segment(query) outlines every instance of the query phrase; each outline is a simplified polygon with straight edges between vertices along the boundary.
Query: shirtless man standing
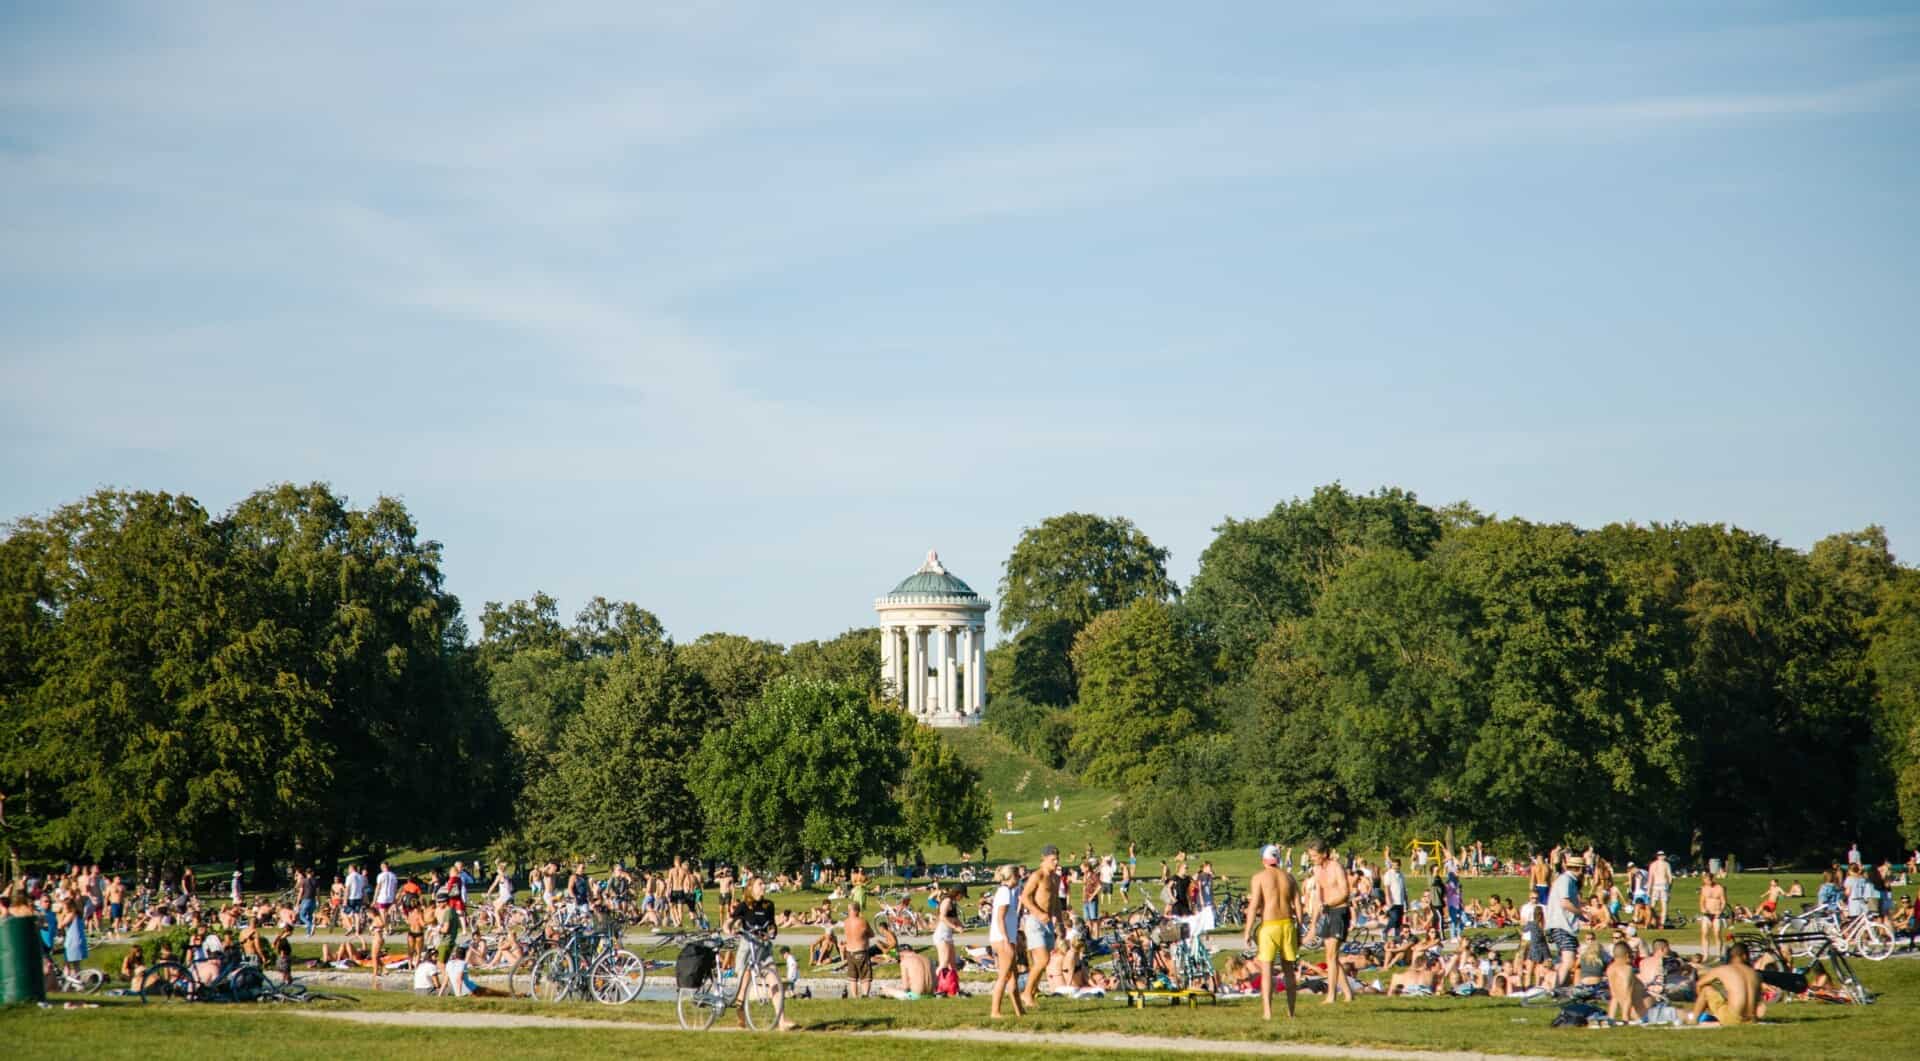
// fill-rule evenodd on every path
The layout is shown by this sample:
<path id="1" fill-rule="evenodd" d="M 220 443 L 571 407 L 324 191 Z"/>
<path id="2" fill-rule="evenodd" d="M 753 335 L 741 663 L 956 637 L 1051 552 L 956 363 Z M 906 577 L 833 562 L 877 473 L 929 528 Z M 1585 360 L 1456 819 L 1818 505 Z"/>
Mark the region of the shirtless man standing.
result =
<path id="1" fill-rule="evenodd" d="M 1340 960 L 1340 949 L 1350 929 L 1350 887 L 1346 873 L 1333 858 L 1323 841 L 1313 840 L 1308 845 L 1307 852 L 1321 905 L 1315 928 L 1325 947 L 1327 970 L 1327 997 L 1322 1004 L 1332 1004 L 1343 994 L 1348 1002 L 1353 1000 L 1353 993 Z"/>
<path id="2" fill-rule="evenodd" d="M 1290 1020 L 1294 1018 L 1297 992 L 1295 965 L 1298 955 L 1298 933 L 1296 916 L 1299 904 L 1299 890 L 1291 874 L 1279 868 L 1279 850 L 1269 843 L 1261 851 L 1262 868 L 1249 881 L 1243 947 L 1250 943 L 1257 924 L 1258 930 L 1257 964 L 1260 970 L 1263 1020 L 1271 1021 L 1275 962 L 1279 961 L 1285 988 L 1287 1013 Z"/>
<path id="3" fill-rule="evenodd" d="M 1647 868 L 1650 893 L 1650 904 L 1655 914 L 1655 928 L 1664 928 L 1668 912 L 1668 905 L 1672 881 L 1672 869 L 1663 851 L 1658 851 L 1655 858 Z"/>
<path id="4" fill-rule="evenodd" d="M 1022 927 L 1029 959 L 1027 987 L 1023 993 L 1025 1006 L 1031 1009 L 1036 1003 L 1036 994 L 1049 964 L 1064 904 L 1058 895 L 1059 852 L 1054 844 L 1043 846 L 1038 869 L 1028 877 L 1021 891 L 1019 902 L 1023 916 Z"/>
<path id="5" fill-rule="evenodd" d="M 1765 1014 L 1765 1006 L 1760 1003 L 1761 983 L 1758 973 L 1751 967 L 1748 951 L 1744 943 L 1736 942 L 1728 950 L 1728 963 L 1703 971 L 1697 979 L 1697 1000 L 1687 1019 L 1689 1023 L 1698 1023 L 1702 1014 L 1710 1011 L 1714 1019 L 1722 1024 L 1738 1024 L 1753 1023 Z"/>
<path id="6" fill-rule="evenodd" d="M 1726 895 L 1724 885 L 1710 873 L 1703 873 L 1699 896 L 1701 928 L 1701 953 L 1710 959 L 1724 944 L 1724 927 L 1726 919 Z"/>
<path id="7" fill-rule="evenodd" d="M 848 903 L 846 920 L 841 924 L 844 935 L 844 951 L 848 981 L 848 998 L 866 998 L 871 993 L 872 979 L 871 928 L 856 904 Z"/>

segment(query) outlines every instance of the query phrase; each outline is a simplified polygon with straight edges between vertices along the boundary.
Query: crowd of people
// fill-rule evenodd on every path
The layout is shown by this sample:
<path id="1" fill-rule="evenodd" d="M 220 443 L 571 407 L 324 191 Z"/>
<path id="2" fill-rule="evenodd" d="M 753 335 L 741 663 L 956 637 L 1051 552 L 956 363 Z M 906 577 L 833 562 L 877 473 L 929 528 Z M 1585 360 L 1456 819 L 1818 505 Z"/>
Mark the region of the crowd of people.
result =
<path id="1" fill-rule="evenodd" d="M 1896 889 L 1920 875 L 1920 865 L 1860 862 L 1857 851 L 1825 870 L 1814 895 L 1775 878 L 1753 906 L 1732 902 L 1713 868 L 1678 870 L 1663 851 L 1642 864 L 1559 847 L 1520 859 L 1498 859 L 1478 844 L 1452 850 L 1429 844 L 1365 855 L 1310 841 L 1299 850 L 1266 845 L 1241 898 L 1211 863 L 1179 853 L 1142 877 L 1135 849 L 1098 855 L 1089 846 L 1070 863 L 1049 843 L 1033 867 L 1011 863 L 902 868 L 903 883 L 882 889 L 864 867 L 823 864 L 774 874 L 680 858 L 662 869 L 634 871 L 617 862 L 604 875 L 551 860 L 522 873 L 464 863 L 403 877 L 388 863 L 347 865 L 325 885 L 312 867 L 295 868 L 291 887 L 275 897 L 246 896 L 236 871 L 218 896 L 188 869 L 172 880 L 127 881 L 92 864 L 15 882 L 8 895 L 9 916 L 36 918 L 51 961 L 69 970 L 86 961 L 92 941 L 163 937 L 131 946 L 118 971 L 134 992 L 158 962 L 180 962 L 206 974 L 243 959 L 291 980 L 295 937 L 329 933 L 305 968 L 367 971 L 378 987 L 384 974 L 405 973 L 414 992 L 455 995 L 486 994 L 475 973 L 513 967 L 527 952 L 518 925 L 554 933 L 580 915 L 661 929 L 713 929 L 708 898 L 718 897 L 719 930 L 741 940 L 723 962 L 766 962 L 788 993 L 798 988 L 800 965 L 791 947 L 770 950 L 779 931 L 819 930 L 806 951 L 809 970 L 842 975 L 845 996 L 910 999 L 962 993 L 962 972 L 986 973 L 990 1017 L 1021 1016 L 1044 995 L 1097 996 L 1117 986 L 1103 958 L 1128 926 L 1179 922 L 1184 937 L 1205 938 L 1229 913 L 1241 915 L 1243 953 L 1228 955 L 1218 987 L 1258 994 L 1267 1019 L 1281 990 L 1290 1016 L 1303 989 L 1330 1005 L 1363 994 L 1525 996 L 1573 985 L 1606 986 L 1611 1017 L 1637 1021 L 1662 1004 L 1693 999 L 1693 1017 L 1753 1020 L 1773 989 L 1748 982 L 1775 959 L 1732 944 L 1733 925 L 1774 926 L 1812 906 L 1882 922 L 1913 946 L 1920 943 L 1920 912 Z M 1682 958 L 1663 935 L 1690 919 L 1698 925 L 1699 953 Z M 1512 891 L 1468 899 L 1461 880 L 1489 876 L 1512 882 Z M 819 901 L 776 910 L 770 895 L 824 892 Z M 1476 929 L 1507 930 L 1514 945 L 1502 948 Z M 962 939 L 984 928 L 985 945 Z M 930 956 L 911 940 L 928 938 Z"/>

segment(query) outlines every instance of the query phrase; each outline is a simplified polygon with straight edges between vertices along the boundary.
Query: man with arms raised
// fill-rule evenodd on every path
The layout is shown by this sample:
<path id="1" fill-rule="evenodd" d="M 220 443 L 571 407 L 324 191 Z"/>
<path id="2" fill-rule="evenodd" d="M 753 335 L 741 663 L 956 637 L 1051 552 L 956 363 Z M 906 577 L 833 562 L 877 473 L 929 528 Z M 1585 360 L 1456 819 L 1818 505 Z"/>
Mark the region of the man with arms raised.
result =
<path id="1" fill-rule="evenodd" d="M 1325 947 L 1327 970 L 1327 997 L 1322 1004 L 1333 1004 L 1342 994 L 1350 1002 L 1353 998 L 1352 989 L 1340 960 L 1340 949 L 1350 930 L 1350 887 L 1347 875 L 1322 841 L 1314 840 L 1308 844 L 1307 853 L 1320 900 L 1320 910 L 1315 928 Z"/>
<path id="2" fill-rule="evenodd" d="M 1288 872 L 1279 868 L 1279 853 L 1276 845 L 1268 844 L 1261 851 L 1262 868 L 1249 881 L 1243 947 L 1249 943 L 1257 927 L 1258 935 L 1257 963 L 1260 969 L 1263 1019 L 1271 1021 L 1275 962 L 1279 961 L 1285 988 L 1287 1013 L 1290 1019 L 1295 1018 L 1296 998 L 1297 925 L 1296 916 L 1299 904 L 1299 892 L 1296 882 Z"/>
<path id="3" fill-rule="evenodd" d="M 1039 868 L 1027 878 L 1020 892 L 1020 905 L 1023 915 L 1022 926 L 1029 958 L 1027 986 L 1023 994 L 1026 1008 L 1036 1005 L 1036 993 L 1049 965 L 1053 946 L 1057 938 L 1058 922 L 1065 907 L 1058 894 L 1059 852 L 1054 844 L 1043 846 Z"/>

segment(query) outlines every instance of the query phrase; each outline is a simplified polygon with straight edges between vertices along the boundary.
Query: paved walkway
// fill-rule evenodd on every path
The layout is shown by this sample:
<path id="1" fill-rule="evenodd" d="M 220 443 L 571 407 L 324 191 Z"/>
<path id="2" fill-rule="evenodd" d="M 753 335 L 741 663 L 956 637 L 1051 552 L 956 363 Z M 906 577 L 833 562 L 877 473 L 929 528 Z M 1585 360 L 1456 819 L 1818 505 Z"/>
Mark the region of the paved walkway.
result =
<path id="1" fill-rule="evenodd" d="M 1210 1055 L 1331 1059 L 1342 1061 L 1556 1061 L 1542 1056 L 1453 1051 L 1428 1051 L 1302 1043 L 1280 1043 L 1146 1036 L 1099 1032 L 1071 1033 L 1036 1033 L 974 1028 L 904 1029 L 851 1032 L 797 1033 L 808 1036 L 840 1035 L 947 1043 L 958 1040 L 991 1045 L 1068 1046 L 1085 1049 L 1105 1049 Z M 299 1016 L 367 1024 L 449 1028 L 577 1028 L 647 1032 L 680 1031 L 677 1026 L 576 1018 L 480 1013 L 416 1012 L 345 1012 L 298 1009 L 288 1011 Z M 735 1029 L 714 1028 L 721 1033 L 744 1034 Z"/>

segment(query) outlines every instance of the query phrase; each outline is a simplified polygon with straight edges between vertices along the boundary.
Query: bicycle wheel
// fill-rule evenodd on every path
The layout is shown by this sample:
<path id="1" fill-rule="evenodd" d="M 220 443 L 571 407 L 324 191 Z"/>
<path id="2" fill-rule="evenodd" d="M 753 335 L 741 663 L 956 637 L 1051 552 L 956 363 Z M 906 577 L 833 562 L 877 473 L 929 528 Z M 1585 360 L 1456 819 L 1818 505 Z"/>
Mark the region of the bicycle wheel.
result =
<path id="1" fill-rule="evenodd" d="M 226 981 L 223 994 L 230 1000 L 240 1002 L 250 1002 L 258 999 L 269 990 L 265 974 L 255 965 L 242 965 L 233 971 Z"/>
<path id="2" fill-rule="evenodd" d="M 645 975 L 645 962 L 629 952 L 617 951 L 603 956 L 594 963 L 591 974 L 591 991 L 595 999 L 604 1004 L 623 1004 L 633 1001 L 644 987 Z"/>
<path id="3" fill-rule="evenodd" d="M 78 991 L 84 994 L 91 994 L 100 991 L 106 982 L 106 974 L 98 969 L 89 968 L 81 971 L 79 975 Z"/>
<path id="4" fill-rule="evenodd" d="M 540 955 L 531 954 L 521 957 L 509 971 L 507 989 L 510 997 L 523 998 L 531 998 L 533 989 L 533 969 Z"/>
<path id="5" fill-rule="evenodd" d="M 173 962 L 160 962 L 148 968 L 144 974 L 146 978 L 139 996 L 143 1003 L 170 1003 L 191 1001 L 196 995 L 196 984 L 191 972 L 186 966 Z"/>
<path id="6" fill-rule="evenodd" d="M 531 997 L 541 1002 L 556 1002 L 566 999 L 571 992 L 575 975 L 571 959 L 564 950 L 555 949 L 542 954 L 535 960 L 532 974 Z"/>
<path id="7" fill-rule="evenodd" d="M 1854 939 L 1853 951 L 1864 959 L 1878 962 L 1891 957 L 1895 947 L 1895 939 L 1890 929 L 1885 925 L 1876 921 L 1868 921 Z"/>
<path id="8" fill-rule="evenodd" d="M 742 998 L 743 1014 L 748 1027 L 757 1030 L 772 1030 L 777 1021 L 774 1009 L 772 973 L 770 969 L 754 974 Z"/>
<path id="9" fill-rule="evenodd" d="M 728 1000 L 722 993 L 716 979 L 710 975 L 699 988 L 679 988 L 676 994 L 676 1012 L 680 1026 L 687 1030 L 704 1030 L 712 1026 Z"/>

